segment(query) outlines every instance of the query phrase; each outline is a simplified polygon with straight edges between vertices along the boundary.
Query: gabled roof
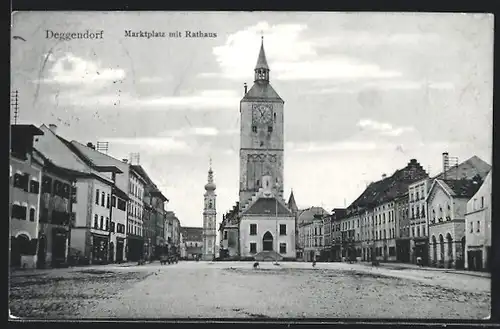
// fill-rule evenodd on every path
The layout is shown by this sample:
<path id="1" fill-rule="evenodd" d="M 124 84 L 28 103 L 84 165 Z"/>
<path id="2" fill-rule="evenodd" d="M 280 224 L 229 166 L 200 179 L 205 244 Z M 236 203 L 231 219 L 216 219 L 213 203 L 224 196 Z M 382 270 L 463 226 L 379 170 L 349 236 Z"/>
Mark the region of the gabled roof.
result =
<path id="1" fill-rule="evenodd" d="M 284 103 L 280 96 L 277 93 L 269 83 L 265 82 L 255 82 L 248 92 L 245 95 L 241 101 L 250 100 L 259 100 L 274 101 L 278 101 Z"/>
<path id="2" fill-rule="evenodd" d="M 483 179 L 478 175 L 473 179 L 447 180 L 435 179 L 432 184 L 426 199 L 427 202 L 434 194 L 432 192 L 438 186 L 446 192 L 450 197 L 459 198 L 471 198 L 479 189 L 483 183 Z"/>
<path id="3" fill-rule="evenodd" d="M 412 183 L 429 176 L 427 174 L 420 164 L 413 158 L 406 167 L 395 171 L 395 173 L 391 176 L 370 184 L 365 190 L 347 209 L 351 209 L 369 207 L 392 200 L 408 192 L 408 186 Z"/>
<path id="4" fill-rule="evenodd" d="M 247 210 L 243 212 L 243 215 L 268 215 L 272 216 L 277 214 L 279 216 L 291 216 L 293 215 L 289 209 L 281 202 L 277 201 L 273 196 L 272 198 L 261 198 L 257 199 L 255 203 L 252 204 Z"/>
<path id="5" fill-rule="evenodd" d="M 446 178 L 444 173 L 442 172 L 434 177 L 433 179 L 445 179 L 452 180 L 459 180 L 463 178 L 468 179 L 472 179 L 475 175 L 479 175 L 483 180 L 491 169 L 491 165 L 490 165 L 478 157 L 474 156 L 456 166 L 451 167 L 450 169 L 446 171 Z"/>

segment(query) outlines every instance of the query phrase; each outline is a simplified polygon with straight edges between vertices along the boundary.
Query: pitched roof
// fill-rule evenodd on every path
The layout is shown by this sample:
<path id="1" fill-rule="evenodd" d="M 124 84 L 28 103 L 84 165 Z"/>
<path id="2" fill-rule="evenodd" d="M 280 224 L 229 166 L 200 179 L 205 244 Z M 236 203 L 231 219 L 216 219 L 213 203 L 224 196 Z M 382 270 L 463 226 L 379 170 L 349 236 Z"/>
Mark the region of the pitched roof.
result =
<path id="1" fill-rule="evenodd" d="M 181 227 L 181 233 L 183 236 L 184 241 L 202 241 L 202 238 L 203 228 L 199 227 Z"/>
<path id="2" fill-rule="evenodd" d="M 471 179 L 478 174 L 483 180 L 491 169 L 491 165 L 490 165 L 478 157 L 474 156 L 456 166 L 454 166 L 446 171 L 446 179 L 457 180 L 464 178 L 467 179 Z M 441 172 L 441 173 L 437 175 L 432 179 L 445 179 L 445 173 Z"/>
<path id="3" fill-rule="evenodd" d="M 243 213 L 246 215 L 267 215 L 267 214 L 271 215 L 288 216 L 292 215 L 291 211 L 280 202 L 277 202 L 276 198 L 272 197 L 273 198 L 260 198 Z"/>
<path id="4" fill-rule="evenodd" d="M 109 155 L 103 153 L 85 145 L 84 145 L 77 141 L 74 140 L 70 142 L 65 141 L 71 149 L 81 157 L 83 157 L 93 165 L 102 168 L 106 168 L 110 169 L 113 167 L 117 168 L 123 173 L 128 173 L 128 164 L 125 163 Z"/>
<path id="5" fill-rule="evenodd" d="M 255 82 L 248 92 L 245 95 L 242 100 L 271 100 L 278 101 L 283 103 L 283 100 L 281 98 L 269 83 L 265 82 Z"/>
<path id="6" fill-rule="evenodd" d="M 478 191 L 482 184 L 482 180 L 476 180 L 462 179 L 460 180 L 440 180 L 440 182 L 444 183 L 449 189 L 452 193 L 450 194 L 455 197 L 462 197 L 469 198 L 473 196 Z"/>
<path id="7" fill-rule="evenodd" d="M 420 164 L 413 158 L 406 167 L 395 171 L 395 173 L 391 176 L 370 184 L 365 190 L 347 209 L 352 209 L 358 207 L 367 207 L 382 203 L 393 199 L 407 192 L 408 191 L 408 187 L 411 183 L 428 176 L 427 174 Z"/>
<path id="8" fill-rule="evenodd" d="M 301 224 L 312 222 L 315 217 L 321 216 L 329 214 L 324 208 L 314 206 L 309 208 L 301 210 L 299 212 L 298 218 L 298 222 Z"/>

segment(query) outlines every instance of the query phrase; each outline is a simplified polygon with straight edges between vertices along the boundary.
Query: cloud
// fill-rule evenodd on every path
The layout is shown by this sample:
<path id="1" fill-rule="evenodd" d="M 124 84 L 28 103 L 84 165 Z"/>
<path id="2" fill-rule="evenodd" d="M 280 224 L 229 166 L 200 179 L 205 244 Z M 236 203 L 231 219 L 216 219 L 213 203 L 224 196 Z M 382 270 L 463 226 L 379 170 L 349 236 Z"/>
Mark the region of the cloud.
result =
<path id="1" fill-rule="evenodd" d="M 396 80 L 393 79 L 389 80 L 379 80 L 375 81 L 359 82 L 354 85 L 351 83 L 347 83 L 330 87 L 310 90 L 306 93 L 311 94 L 321 94 L 342 93 L 353 94 L 358 93 L 365 89 L 373 89 L 381 91 L 408 90 L 423 90 L 427 89 L 442 90 L 453 90 L 455 87 L 453 83 L 445 81 L 441 82 L 429 82 L 405 80 Z"/>
<path id="2" fill-rule="evenodd" d="M 217 136 L 221 133 L 217 128 L 213 127 L 188 127 L 188 128 L 173 130 L 172 130 L 165 131 L 159 134 L 162 136 L 178 137 L 189 136 Z"/>
<path id="3" fill-rule="evenodd" d="M 368 129 L 379 133 L 383 135 L 390 136 L 400 136 L 402 133 L 407 132 L 414 131 L 414 127 L 395 127 L 389 123 L 385 123 L 379 122 L 369 119 L 361 119 L 357 124 L 359 127 Z"/>
<path id="4" fill-rule="evenodd" d="M 389 78 L 401 76 L 400 72 L 383 69 L 375 64 L 362 62 L 353 58 L 342 56 L 337 56 L 326 58 L 320 58 L 316 49 L 324 46 L 324 42 L 301 38 L 300 33 L 307 29 L 307 25 L 301 24 L 284 24 L 270 25 L 266 22 L 261 22 L 255 25 L 229 35 L 224 45 L 213 48 L 213 53 L 221 69 L 221 73 L 208 72 L 200 74 L 201 77 L 222 77 L 232 79 L 243 79 L 251 76 L 258 57 L 261 30 L 265 35 L 265 49 L 271 72 L 276 79 L 287 80 L 330 79 L 359 78 Z"/>
<path id="5" fill-rule="evenodd" d="M 173 138 L 163 137 L 143 137 L 131 138 L 128 137 L 124 138 L 102 138 L 113 145 L 118 144 L 119 146 L 134 147 L 139 147 L 154 151 L 160 151 L 164 153 L 191 152 L 191 148 L 186 142 L 177 140 Z"/>
<path id="6" fill-rule="evenodd" d="M 152 83 L 161 83 L 167 81 L 171 81 L 172 79 L 172 77 L 170 76 L 168 77 L 141 77 L 139 80 L 140 83 L 145 83 L 143 84 Z"/>
<path id="7" fill-rule="evenodd" d="M 326 47 L 339 46 L 345 47 L 346 46 L 360 46 L 364 47 L 371 46 L 393 46 L 397 45 L 402 46 L 422 46 L 422 43 L 435 43 L 440 41 L 440 34 L 432 33 L 377 33 L 362 31 L 342 31 L 342 33 L 338 35 L 333 35 L 316 39 L 317 43 Z"/>
<path id="8" fill-rule="evenodd" d="M 57 101 L 61 104 L 68 104 L 76 106 L 93 108 L 97 107 L 101 108 L 105 107 L 116 108 L 121 108 L 131 110 L 161 110 L 163 111 L 181 109 L 197 109 L 201 110 L 212 109 L 233 109 L 238 107 L 240 98 L 234 91 L 216 90 L 205 90 L 196 94 L 179 96 L 160 96 L 143 98 L 139 98 L 126 93 L 122 93 L 98 95 L 94 95 L 82 92 L 74 92 L 60 93 Z"/>
<path id="9" fill-rule="evenodd" d="M 367 141 L 341 141 L 343 142 L 325 143 L 308 142 L 302 143 L 296 143 L 290 142 L 286 143 L 287 150 L 294 152 L 314 153 L 318 152 L 341 151 L 365 151 L 386 150 L 390 150 L 395 149 L 396 145 L 391 143 L 387 143 Z"/>
<path id="10" fill-rule="evenodd" d="M 95 85 L 97 83 L 123 79 L 125 78 L 126 74 L 123 69 L 113 68 L 107 68 L 101 67 L 100 63 L 90 61 L 74 55 L 70 53 L 66 53 L 65 55 L 59 58 L 55 59 L 53 55 L 49 54 L 48 61 L 53 63 L 52 67 L 49 70 L 49 77 L 42 79 L 36 82 L 59 84 Z"/>

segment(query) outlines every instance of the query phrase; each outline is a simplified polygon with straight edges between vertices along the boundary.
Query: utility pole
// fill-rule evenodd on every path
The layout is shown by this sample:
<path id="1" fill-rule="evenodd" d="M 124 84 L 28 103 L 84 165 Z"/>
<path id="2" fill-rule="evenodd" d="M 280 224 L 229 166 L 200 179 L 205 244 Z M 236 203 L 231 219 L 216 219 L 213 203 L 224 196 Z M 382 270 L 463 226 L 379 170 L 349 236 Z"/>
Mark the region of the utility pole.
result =
<path id="1" fill-rule="evenodd" d="M 19 109 L 18 94 L 18 90 L 16 90 L 11 92 L 11 106 L 13 107 L 14 113 L 13 118 L 14 116 L 14 124 L 17 124 L 18 114 Z"/>

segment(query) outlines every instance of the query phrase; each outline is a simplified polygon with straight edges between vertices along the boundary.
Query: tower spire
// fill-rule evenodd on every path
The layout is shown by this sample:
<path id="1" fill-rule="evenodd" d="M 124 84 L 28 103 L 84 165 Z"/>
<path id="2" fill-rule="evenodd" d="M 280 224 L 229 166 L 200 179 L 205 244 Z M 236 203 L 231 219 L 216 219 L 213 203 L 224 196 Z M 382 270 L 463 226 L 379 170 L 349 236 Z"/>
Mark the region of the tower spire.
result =
<path id="1" fill-rule="evenodd" d="M 212 166 L 212 160 L 210 157 L 209 162 L 209 167 L 208 174 L 207 183 L 205 186 L 205 190 L 210 191 L 214 191 L 216 188 L 216 184 L 215 186 L 214 180 Z"/>
<path id="2" fill-rule="evenodd" d="M 267 61 L 265 53 L 263 40 L 264 38 L 262 34 L 261 36 L 261 45 L 258 58 L 257 63 L 254 70 L 255 74 L 255 81 L 268 82 L 269 82 L 269 72 L 270 70 Z"/>

